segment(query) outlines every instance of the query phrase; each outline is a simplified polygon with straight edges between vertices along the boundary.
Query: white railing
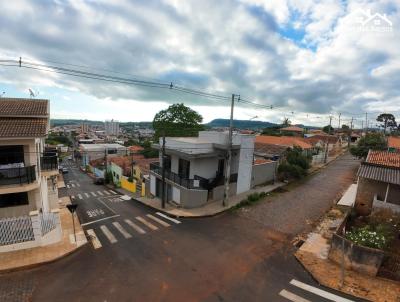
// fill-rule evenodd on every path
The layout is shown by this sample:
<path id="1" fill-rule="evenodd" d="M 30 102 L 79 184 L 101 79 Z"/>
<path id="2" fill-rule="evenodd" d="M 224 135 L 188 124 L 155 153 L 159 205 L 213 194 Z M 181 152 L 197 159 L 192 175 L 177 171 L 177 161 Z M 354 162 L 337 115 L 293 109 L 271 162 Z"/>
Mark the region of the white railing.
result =
<path id="1" fill-rule="evenodd" d="M 40 213 L 39 216 L 40 224 L 41 228 L 41 232 L 42 236 L 43 236 L 49 232 L 56 228 L 57 225 L 56 214 L 52 213 Z"/>
<path id="2" fill-rule="evenodd" d="M 35 241 L 34 231 L 32 226 L 32 222 L 31 217 L 27 216 L 20 216 L 18 217 L 6 218 L 0 219 L 0 246 L 8 245 L 30 241 Z"/>

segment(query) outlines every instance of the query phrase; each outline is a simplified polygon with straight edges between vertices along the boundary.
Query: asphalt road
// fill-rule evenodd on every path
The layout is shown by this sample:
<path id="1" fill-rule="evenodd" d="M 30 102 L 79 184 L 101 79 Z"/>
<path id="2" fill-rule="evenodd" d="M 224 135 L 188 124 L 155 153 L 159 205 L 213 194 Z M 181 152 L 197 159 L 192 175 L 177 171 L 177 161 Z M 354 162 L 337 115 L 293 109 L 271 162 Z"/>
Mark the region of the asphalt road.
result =
<path id="1" fill-rule="evenodd" d="M 77 252 L 59 261 L 30 270 L 0 276 L 0 301 L 279 301 L 291 301 L 281 295 L 285 295 L 295 301 L 331 301 L 310 291 L 317 289 L 323 290 L 322 295 L 333 291 L 318 286 L 293 256 L 294 247 L 291 242 L 293 234 L 280 231 L 278 227 L 260 223 L 259 218 L 255 219 L 237 212 L 230 212 L 214 217 L 208 218 L 171 220 L 161 216 L 154 211 L 133 200 L 125 200 L 105 187 L 92 184 L 91 179 L 77 169 L 71 167 L 65 178 L 69 187 L 68 191 L 78 205 L 78 216 L 86 232 L 94 234 L 97 244 L 88 244 Z M 343 165 L 343 172 L 347 175 L 351 169 Z M 305 291 L 303 283 L 312 286 Z M 360 301 L 353 298 L 346 297 L 354 301 Z M 344 295 L 336 293 L 337 297 Z M 293 294 L 299 296 L 293 299 Z"/>

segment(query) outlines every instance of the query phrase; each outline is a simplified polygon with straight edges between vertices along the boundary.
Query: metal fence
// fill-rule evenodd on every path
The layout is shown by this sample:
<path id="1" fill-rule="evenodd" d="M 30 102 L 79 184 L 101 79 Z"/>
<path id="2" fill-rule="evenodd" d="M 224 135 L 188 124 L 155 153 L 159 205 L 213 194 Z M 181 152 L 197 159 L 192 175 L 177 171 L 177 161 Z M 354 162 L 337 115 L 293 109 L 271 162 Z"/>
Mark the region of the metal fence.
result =
<path id="1" fill-rule="evenodd" d="M 57 224 L 56 218 L 57 218 L 55 213 L 40 213 L 39 216 L 40 224 L 41 228 L 41 232 L 42 236 L 43 236 L 49 232 L 56 228 Z"/>
<path id="2" fill-rule="evenodd" d="M 36 179 L 35 166 L 26 166 L 28 167 L 24 167 L 10 168 L 0 169 L 0 185 L 9 185 L 20 184 L 31 183 L 35 181 Z"/>
<path id="3" fill-rule="evenodd" d="M 28 216 L 20 216 L 18 217 L 6 218 L 0 219 L 0 246 L 8 245 L 13 244 L 36 240 L 35 239 L 32 224 L 31 218 Z"/>

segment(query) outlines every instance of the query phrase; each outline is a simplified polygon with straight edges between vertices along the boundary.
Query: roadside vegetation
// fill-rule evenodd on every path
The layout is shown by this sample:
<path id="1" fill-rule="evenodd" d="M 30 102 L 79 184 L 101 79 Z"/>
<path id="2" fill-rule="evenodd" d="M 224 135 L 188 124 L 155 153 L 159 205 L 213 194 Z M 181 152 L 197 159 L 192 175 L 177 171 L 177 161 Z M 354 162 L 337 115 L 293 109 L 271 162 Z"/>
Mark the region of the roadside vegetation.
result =
<path id="1" fill-rule="evenodd" d="M 356 146 L 352 146 L 350 149 L 351 154 L 359 158 L 365 158 L 368 154 L 369 150 L 385 150 L 387 147 L 387 143 L 385 137 L 382 133 L 368 133 L 363 137 L 359 140 Z"/>
<path id="2" fill-rule="evenodd" d="M 310 167 L 310 163 L 311 159 L 310 157 L 303 154 L 302 148 L 298 147 L 288 148 L 286 152 L 285 159 L 281 163 L 278 168 L 278 178 L 284 180 L 296 179 L 300 179 L 307 175 Z"/>

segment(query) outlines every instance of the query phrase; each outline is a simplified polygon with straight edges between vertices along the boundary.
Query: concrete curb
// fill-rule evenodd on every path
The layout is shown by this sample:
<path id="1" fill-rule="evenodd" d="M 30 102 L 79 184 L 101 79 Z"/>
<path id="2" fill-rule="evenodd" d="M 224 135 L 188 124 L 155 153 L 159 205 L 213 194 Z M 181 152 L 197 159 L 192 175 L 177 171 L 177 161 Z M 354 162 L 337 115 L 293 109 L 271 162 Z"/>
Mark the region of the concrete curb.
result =
<path id="1" fill-rule="evenodd" d="M 5 274 L 13 272 L 21 271 L 31 269 L 55 262 L 67 257 L 79 251 L 90 242 L 88 240 L 87 242 L 83 244 L 75 249 L 57 257 L 50 260 L 41 262 L 39 263 L 35 263 L 8 269 L 0 270 L 0 274 Z"/>

